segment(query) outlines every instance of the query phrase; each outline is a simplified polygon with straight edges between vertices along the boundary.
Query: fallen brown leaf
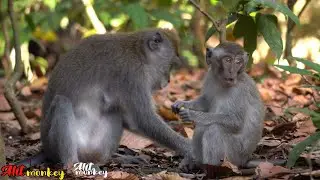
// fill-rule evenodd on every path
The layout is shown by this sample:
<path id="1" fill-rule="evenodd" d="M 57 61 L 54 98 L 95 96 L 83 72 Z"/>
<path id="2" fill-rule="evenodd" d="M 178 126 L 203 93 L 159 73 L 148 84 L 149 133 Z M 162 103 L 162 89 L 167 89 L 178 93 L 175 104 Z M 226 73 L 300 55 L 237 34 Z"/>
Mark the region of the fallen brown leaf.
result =
<path id="1" fill-rule="evenodd" d="M 9 104 L 3 94 L 0 94 L 0 111 L 7 111 L 11 110 L 11 108 Z"/>
<path id="2" fill-rule="evenodd" d="M 171 109 L 168 109 L 162 106 L 161 105 L 158 109 L 158 114 L 166 120 L 172 121 L 174 120 L 178 120 L 178 119 L 177 115 L 174 114 Z"/>
<path id="3" fill-rule="evenodd" d="M 29 86 L 25 86 L 21 89 L 20 93 L 24 96 L 27 97 L 32 95 L 32 94 L 31 90 Z"/>
<path id="4" fill-rule="evenodd" d="M 33 81 L 31 85 L 30 84 L 30 89 L 31 91 L 35 91 L 44 90 L 44 86 L 48 84 L 48 79 L 46 77 L 42 77 L 40 78 L 39 78 Z"/>
<path id="5" fill-rule="evenodd" d="M 290 173 L 290 170 L 280 166 L 275 166 L 271 163 L 267 162 L 261 162 L 256 169 L 256 175 L 260 177 L 261 178 L 270 178 L 277 175 L 286 174 Z"/>
<path id="6" fill-rule="evenodd" d="M 190 128 L 186 127 L 184 127 L 184 132 L 185 130 L 186 136 L 190 139 L 192 139 L 194 132 L 194 130 Z"/>
<path id="7" fill-rule="evenodd" d="M 301 133 L 313 134 L 316 130 L 317 129 L 314 125 L 312 121 L 313 120 L 308 119 L 310 120 L 302 121 L 304 122 L 299 122 L 297 126 L 297 131 Z"/>
<path id="8" fill-rule="evenodd" d="M 153 141 L 150 140 L 146 138 L 139 135 L 133 133 L 129 131 L 125 130 L 123 133 L 120 143 L 120 144 L 129 147 L 127 148 L 136 149 L 142 149 L 147 147 L 153 144 Z"/>
<path id="9" fill-rule="evenodd" d="M 281 141 L 277 139 L 274 139 L 270 137 L 266 137 L 266 136 L 262 138 L 258 144 L 261 145 L 272 147 L 275 147 L 280 145 L 281 143 Z"/>
<path id="10" fill-rule="evenodd" d="M 108 174 L 107 179 L 112 180 L 139 180 L 139 178 L 133 174 L 130 174 L 126 172 L 120 171 L 110 171 L 112 172 L 108 172 Z"/>
<path id="11" fill-rule="evenodd" d="M 288 75 L 288 77 L 284 84 L 288 86 L 296 85 L 300 84 L 302 79 L 301 75 L 297 74 L 292 74 Z"/>
<path id="12" fill-rule="evenodd" d="M 0 121 L 9 121 L 15 119 L 15 117 L 14 113 L 10 112 L 0 112 Z"/>

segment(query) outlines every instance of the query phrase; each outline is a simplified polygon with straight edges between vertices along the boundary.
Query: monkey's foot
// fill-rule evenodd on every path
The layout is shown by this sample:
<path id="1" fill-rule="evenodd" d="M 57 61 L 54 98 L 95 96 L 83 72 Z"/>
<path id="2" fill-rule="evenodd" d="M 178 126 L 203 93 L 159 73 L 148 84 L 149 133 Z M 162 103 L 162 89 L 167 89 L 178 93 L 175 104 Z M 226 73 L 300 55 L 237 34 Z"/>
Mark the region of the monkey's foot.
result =
<path id="1" fill-rule="evenodd" d="M 180 162 L 179 167 L 179 169 L 183 172 L 189 172 L 195 169 L 199 169 L 200 168 L 198 164 L 197 164 L 193 158 L 189 157 L 184 157 L 184 159 Z"/>

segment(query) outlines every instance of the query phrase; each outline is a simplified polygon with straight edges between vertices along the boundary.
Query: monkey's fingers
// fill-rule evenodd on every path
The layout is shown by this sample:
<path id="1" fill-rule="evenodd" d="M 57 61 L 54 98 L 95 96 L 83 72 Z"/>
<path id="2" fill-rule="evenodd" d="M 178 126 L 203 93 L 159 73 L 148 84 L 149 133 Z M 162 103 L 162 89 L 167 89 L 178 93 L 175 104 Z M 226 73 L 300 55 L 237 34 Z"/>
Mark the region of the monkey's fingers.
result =
<path id="1" fill-rule="evenodd" d="M 172 111 L 176 114 L 178 114 L 180 110 L 182 110 L 184 107 L 183 108 L 184 104 L 182 101 L 177 101 L 170 107 L 172 107 Z"/>

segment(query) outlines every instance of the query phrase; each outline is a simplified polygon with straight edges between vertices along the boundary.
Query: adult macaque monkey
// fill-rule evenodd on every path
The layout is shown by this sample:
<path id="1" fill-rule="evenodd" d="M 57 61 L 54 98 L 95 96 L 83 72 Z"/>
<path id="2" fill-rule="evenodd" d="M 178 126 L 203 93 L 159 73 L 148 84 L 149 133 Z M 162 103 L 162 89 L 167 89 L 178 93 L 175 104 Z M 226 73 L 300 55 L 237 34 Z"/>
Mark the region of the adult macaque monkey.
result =
<path id="1" fill-rule="evenodd" d="M 45 157 L 54 162 L 59 162 L 66 166 L 79 162 L 105 163 L 116 150 L 124 128 L 140 133 L 171 149 L 183 154 L 191 153 L 191 142 L 174 131 L 156 114 L 151 94 L 155 90 L 159 89 L 167 85 L 170 77 L 170 69 L 173 63 L 179 59 L 178 48 L 179 39 L 175 31 L 163 29 L 152 29 L 133 33 L 123 33 L 104 35 L 95 35 L 84 40 L 76 47 L 64 55 L 53 71 L 43 101 L 43 118 L 41 122 L 41 140 Z"/>
<path id="2" fill-rule="evenodd" d="M 248 59 L 248 54 L 237 44 L 229 42 L 219 44 L 216 48 L 207 48 L 206 60 L 210 68 L 207 74 L 202 93 L 198 98 L 192 101 L 178 101 L 173 104 L 172 108 L 174 112 L 179 114 L 182 119 L 186 121 L 194 120 L 196 123 L 193 139 L 193 154 L 196 164 L 201 164 L 220 165 L 225 158 L 237 166 L 246 166 L 248 160 L 250 156 L 256 148 L 262 134 L 264 115 L 264 107 L 254 82 L 245 71 L 246 66 Z"/>

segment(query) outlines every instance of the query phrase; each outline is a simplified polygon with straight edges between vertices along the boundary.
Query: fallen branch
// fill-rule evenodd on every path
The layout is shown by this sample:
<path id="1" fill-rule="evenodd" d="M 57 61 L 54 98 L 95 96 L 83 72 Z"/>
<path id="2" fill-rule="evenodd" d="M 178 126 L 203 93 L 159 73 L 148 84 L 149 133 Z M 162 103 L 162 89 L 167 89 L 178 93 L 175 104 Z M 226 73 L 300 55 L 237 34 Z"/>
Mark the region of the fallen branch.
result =
<path id="1" fill-rule="evenodd" d="M 8 11 L 10 19 L 12 26 L 14 42 L 15 54 L 15 59 L 16 61 L 13 73 L 11 75 L 6 83 L 4 87 L 4 94 L 14 113 L 21 127 L 21 129 L 23 133 L 27 133 L 28 132 L 27 119 L 15 95 L 15 85 L 17 81 L 21 78 L 23 71 L 23 65 L 21 59 L 21 54 L 20 43 L 19 39 L 18 28 L 15 20 L 15 16 L 13 8 L 13 2 L 12 0 L 8 0 Z"/>

